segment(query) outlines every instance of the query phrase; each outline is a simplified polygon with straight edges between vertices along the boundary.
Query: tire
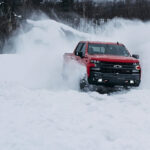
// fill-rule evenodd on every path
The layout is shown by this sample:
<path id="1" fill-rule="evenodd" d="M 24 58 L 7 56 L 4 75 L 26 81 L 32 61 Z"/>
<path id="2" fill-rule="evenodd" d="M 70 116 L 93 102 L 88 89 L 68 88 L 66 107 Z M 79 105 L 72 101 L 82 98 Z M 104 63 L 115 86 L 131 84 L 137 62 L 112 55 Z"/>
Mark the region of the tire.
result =
<path id="1" fill-rule="evenodd" d="M 111 92 L 112 90 L 112 88 L 111 87 L 103 86 L 98 86 L 97 88 L 97 92 L 101 94 L 107 94 Z"/>
<path id="2" fill-rule="evenodd" d="M 85 92 L 89 91 L 89 86 L 88 82 L 85 78 L 80 80 L 80 84 L 79 87 L 80 85 L 80 90 Z"/>
<path id="3" fill-rule="evenodd" d="M 140 86 L 140 82 L 139 82 L 135 84 L 135 87 L 139 87 Z"/>

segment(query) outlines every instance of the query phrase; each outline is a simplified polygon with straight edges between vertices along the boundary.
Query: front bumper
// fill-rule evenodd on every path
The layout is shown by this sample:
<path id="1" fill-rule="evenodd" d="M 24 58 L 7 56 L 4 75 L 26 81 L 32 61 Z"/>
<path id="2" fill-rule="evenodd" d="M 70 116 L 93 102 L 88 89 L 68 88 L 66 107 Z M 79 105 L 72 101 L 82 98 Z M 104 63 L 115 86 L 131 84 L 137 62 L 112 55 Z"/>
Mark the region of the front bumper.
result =
<path id="1" fill-rule="evenodd" d="M 92 85 L 104 85 L 113 86 L 117 85 L 122 86 L 139 86 L 140 82 L 140 74 L 127 74 L 111 73 L 104 73 L 96 72 L 92 72 L 88 78 L 88 83 Z"/>

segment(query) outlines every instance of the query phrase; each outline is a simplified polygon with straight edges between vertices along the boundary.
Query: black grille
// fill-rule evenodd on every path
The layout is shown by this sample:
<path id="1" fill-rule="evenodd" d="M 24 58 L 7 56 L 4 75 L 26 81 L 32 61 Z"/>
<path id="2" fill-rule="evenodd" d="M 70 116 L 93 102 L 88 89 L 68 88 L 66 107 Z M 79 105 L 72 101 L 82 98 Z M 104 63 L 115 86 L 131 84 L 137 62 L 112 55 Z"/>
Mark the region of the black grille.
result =
<path id="1" fill-rule="evenodd" d="M 98 65 L 96 66 L 101 68 L 100 72 L 103 73 L 113 73 L 118 74 L 116 73 L 121 74 L 132 74 L 132 70 L 135 70 L 135 65 L 132 63 L 127 63 L 113 62 L 99 62 L 101 63 L 97 64 Z M 138 71 L 137 73 L 139 73 Z"/>
<path id="2" fill-rule="evenodd" d="M 122 67 L 122 69 L 134 69 L 134 67 L 133 63 L 127 63 L 113 62 L 101 62 L 99 65 L 105 68 L 114 68 L 115 65 L 118 65 Z"/>
<path id="3" fill-rule="evenodd" d="M 123 74 L 132 74 L 132 70 L 130 69 L 110 69 L 102 68 L 101 71 L 103 73 L 115 73 L 118 74 L 116 73 Z"/>

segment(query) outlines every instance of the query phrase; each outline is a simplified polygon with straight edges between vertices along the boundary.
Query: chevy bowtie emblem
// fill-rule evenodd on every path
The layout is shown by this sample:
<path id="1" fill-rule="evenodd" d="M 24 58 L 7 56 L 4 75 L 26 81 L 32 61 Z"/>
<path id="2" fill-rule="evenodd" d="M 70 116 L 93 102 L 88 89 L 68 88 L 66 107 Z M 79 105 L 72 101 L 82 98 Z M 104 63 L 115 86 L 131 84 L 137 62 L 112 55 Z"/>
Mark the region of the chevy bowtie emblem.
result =
<path id="1" fill-rule="evenodd" d="M 114 65 L 114 68 L 118 68 L 118 69 L 123 67 L 120 65 Z"/>

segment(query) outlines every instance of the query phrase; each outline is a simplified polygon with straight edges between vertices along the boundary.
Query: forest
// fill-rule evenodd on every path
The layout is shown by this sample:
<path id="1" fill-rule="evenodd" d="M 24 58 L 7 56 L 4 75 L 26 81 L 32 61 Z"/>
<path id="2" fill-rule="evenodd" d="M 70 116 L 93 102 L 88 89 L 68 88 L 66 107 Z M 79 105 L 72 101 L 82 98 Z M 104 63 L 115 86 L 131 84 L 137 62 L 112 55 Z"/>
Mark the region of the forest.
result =
<path id="1" fill-rule="evenodd" d="M 78 27 L 82 19 L 89 21 L 96 25 L 100 25 L 115 17 L 119 17 L 127 19 L 139 19 L 143 21 L 148 21 L 150 18 L 150 1 L 148 0 L 132 0 L 116 1 L 118 0 L 110 1 L 95 2 L 92 0 L 64 0 L 60 1 L 40 0 L 0 0 L 0 50 L 3 45 L 5 40 L 6 39 L 19 27 L 21 23 L 32 16 L 32 14 L 39 14 L 44 13 L 50 18 L 61 22 L 66 23 L 75 28 Z"/>

